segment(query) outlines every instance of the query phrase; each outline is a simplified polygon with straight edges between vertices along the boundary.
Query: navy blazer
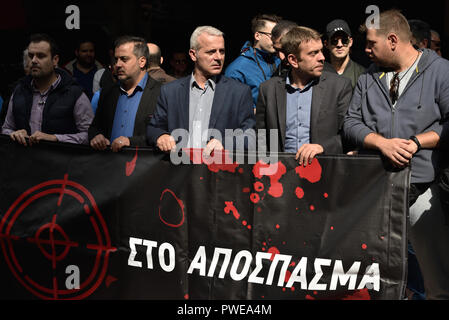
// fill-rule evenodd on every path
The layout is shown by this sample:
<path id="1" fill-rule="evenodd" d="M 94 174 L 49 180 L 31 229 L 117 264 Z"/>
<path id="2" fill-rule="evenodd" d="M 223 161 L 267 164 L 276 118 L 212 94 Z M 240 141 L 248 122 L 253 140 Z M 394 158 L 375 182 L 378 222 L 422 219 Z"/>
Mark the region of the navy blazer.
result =
<path id="1" fill-rule="evenodd" d="M 255 129 L 255 118 L 251 91 L 250 87 L 235 80 L 221 75 L 216 77 L 216 84 L 209 125 L 209 129 L 217 129 L 221 134 L 223 140 L 225 137 L 225 129 L 241 129 L 245 131 L 249 129 Z M 156 146 L 157 140 L 162 134 L 170 134 L 176 129 L 182 129 L 189 130 L 189 115 L 190 83 L 191 75 L 166 84 L 161 87 L 161 92 L 157 102 L 156 110 L 151 120 L 147 126 L 147 139 L 150 146 Z M 249 147 L 245 141 L 245 148 Z"/>

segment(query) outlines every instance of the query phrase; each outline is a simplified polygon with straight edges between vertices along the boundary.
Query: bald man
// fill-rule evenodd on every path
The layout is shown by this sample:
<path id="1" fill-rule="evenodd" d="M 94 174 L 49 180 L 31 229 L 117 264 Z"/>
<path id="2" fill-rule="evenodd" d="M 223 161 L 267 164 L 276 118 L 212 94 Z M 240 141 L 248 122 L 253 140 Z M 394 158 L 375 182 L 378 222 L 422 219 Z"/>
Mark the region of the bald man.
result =
<path id="1" fill-rule="evenodd" d="M 161 54 L 161 49 L 156 44 L 152 43 L 147 43 L 148 48 L 150 52 L 149 61 L 149 67 L 147 70 L 150 76 L 154 79 L 164 84 L 175 80 L 177 79 L 167 74 L 161 67 L 163 62 L 163 58 Z"/>

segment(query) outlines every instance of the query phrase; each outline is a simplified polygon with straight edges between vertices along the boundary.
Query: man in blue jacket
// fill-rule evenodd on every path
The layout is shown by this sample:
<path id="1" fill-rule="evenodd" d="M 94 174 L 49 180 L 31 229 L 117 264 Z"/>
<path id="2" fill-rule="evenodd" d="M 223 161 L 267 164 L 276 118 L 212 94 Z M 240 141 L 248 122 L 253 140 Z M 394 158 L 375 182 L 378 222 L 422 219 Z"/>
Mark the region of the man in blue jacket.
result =
<path id="1" fill-rule="evenodd" d="M 380 29 L 367 28 L 366 33 L 367 42 L 366 52 L 374 63 L 359 79 L 344 124 L 344 132 L 346 137 L 363 151 L 372 150 L 380 152 L 394 167 L 403 168 L 411 165 L 411 184 L 409 192 L 409 205 L 412 206 L 434 183 L 439 170 L 441 152 L 439 146 L 447 131 L 449 112 L 449 62 L 428 49 L 415 50 L 410 41 L 411 37 L 410 28 L 406 19 L 399 11 L 390 10 L 380 14 Z M 441 251 L 428 244 L 449 242 L 449 232 L 442 223 L 424 228 L 415 226 L 425 223 L 424 219 L 410 216 L 411 221 L 422 220 L 412 226 L 410 238 L 423 274 L 427 299 L 449 299 L 449 252 L 445 246 Z"/>
<path id="2" fill-rule="evenodd" d="M 252 31 L 254 39 L 253 42 L 247 41 L 242 48 L 240 54 L 226 69 L 225 74 L 227 77 L 235 79 L 250 86 L 254 103 L 254 109 L 256 105 L 259 89 L 259 85 L 263 82 L 269 80 L 280 64 L 280 60 L 276 54 L 271 37 L 272 28 L 282 19 L 275 15 L 264 14 L 258 15 L 252 19 Z"/>

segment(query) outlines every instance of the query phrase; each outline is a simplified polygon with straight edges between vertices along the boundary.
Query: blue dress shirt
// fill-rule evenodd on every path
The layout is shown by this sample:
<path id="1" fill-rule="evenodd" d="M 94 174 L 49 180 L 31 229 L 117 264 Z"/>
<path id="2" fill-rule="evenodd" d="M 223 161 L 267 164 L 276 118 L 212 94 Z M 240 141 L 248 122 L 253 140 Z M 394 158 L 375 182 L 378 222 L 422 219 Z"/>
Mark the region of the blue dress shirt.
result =
<path id="1" fill-rule="evenodd" d="M 126 91 L 120 87 L 121 93 L 118 101 L 115 115 L 113 125 L 111 136 L 111 142 L 117 138 L 121 136 L 128 137 L 132 137 L 134 130 L 134 126 L 136 115 L 144 89 L 146 85 L 148 77 L 146 72 L 144 77 L 139 83 L 135 89 L 132 94 L 128 95 Z"/>
<path id="2" fill-rule="evenodd" d="M 310 128 L 311 110 L 313 87 L 316 81 L 312 81 L 303 88 L 302 90 L 291 85 L 289 77 L 287 77 L 286 82 L 287 93 L 286 128 L 285 152 L 290 153 L 296 153 L 302 145 L 310 143 Z"/>

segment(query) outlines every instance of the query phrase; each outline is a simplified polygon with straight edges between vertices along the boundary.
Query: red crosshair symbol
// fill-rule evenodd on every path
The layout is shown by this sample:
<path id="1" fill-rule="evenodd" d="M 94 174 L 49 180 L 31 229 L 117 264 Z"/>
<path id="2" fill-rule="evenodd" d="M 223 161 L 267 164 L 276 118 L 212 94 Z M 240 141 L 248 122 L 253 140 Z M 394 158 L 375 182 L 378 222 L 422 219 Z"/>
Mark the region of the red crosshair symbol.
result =
<path id="1" fill-rule="evenodd" d="M 105 277 L 110 253 L 117 250 L 112 246 L 107 226 L 99 210 L 94 198 L 86 188 L 79 184 L 69 180 L 67 173 L 62 180 L 53 180 L 42 183 L 24 192 L 10 207 L 0 222 L 0 244 L 7 264 L 15 277 L 29 292 L 42 299 L 84 299 L 97 290 Z M 84 256 L 93 257 L 91 272 L 83 272 L 88 275 L 84 277 L 79 289 L 66 289 L 61 287 L 56 271 L 58 264 L 68 257 L 71 248 L 80 248 L 80 244 L 71 240 L 67 234 L 57 222 L 58 218 L 62 219 L 65 213 L 51 214 L 51 221 L 38 228 L 32 237 L 27 237 L 27 242 L 36 245 L 39 250 L 45 258 L 51 261 L 52 269 L 51 287 L 47 287 L 35 280 L 31 274 L 34 266 L 23 265 L 24 258 L 20 256 L 21 251 L 16 252 L 14 244 L 22 240 L 19 236 L 14 234 L 13 228 L 16 223 L 20 224 L 20 219 L 25 219 L 30 212 L 26 209 L 33 205 L 38 207 L 41 199 L 57 196 L 57 210 L 62 211 L 63 198 L 68 196 L 65 201 L 74 201 L 81 205 L 81 209 L 91 226 L 97 242 L 86 244 L 84 249 L 96 251 L 94 255 L 88 254 Z M 52 200 L 46 199 L 45 204 Z M 73 210 L 73 202 L 70 209 Z"/>

